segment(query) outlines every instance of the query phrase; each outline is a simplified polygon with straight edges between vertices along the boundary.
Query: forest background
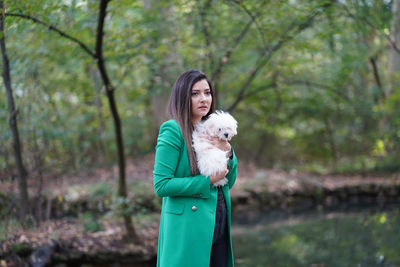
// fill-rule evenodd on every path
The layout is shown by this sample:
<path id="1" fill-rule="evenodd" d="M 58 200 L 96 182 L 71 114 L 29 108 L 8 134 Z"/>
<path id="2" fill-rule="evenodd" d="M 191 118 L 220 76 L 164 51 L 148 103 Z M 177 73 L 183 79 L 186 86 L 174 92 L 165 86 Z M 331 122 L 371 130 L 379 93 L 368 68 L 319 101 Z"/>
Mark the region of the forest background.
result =
<path id="1" fill-rule="evenodd" d="M 160 123 L 165 120 L 165 108 L 171 88 L 177 76 L 188 68 L 202 69 L 213 81 L 218 98 L 218 108 L 232 112 L 239 122 L 239 134 L 233 141 L 235 148 L 244 160 L 253 162 L 262 167 L 309 170 L 322 172 L 367 171 L 399 171 L 400 136 L 399 91 L 399 71 L 400 59 L 397 39 L 400 26 L 395 20 L 399 15 L 393 16 L 393 1 L 231 1 L 110 1 L 104 26 L 104 54 L 122 125 L 126 157 L 136 157 L 153 152 Z M 66 38 L 45 26 L 51 24 L 94 50 L 98 10 L 98 1 L 6 1 L 8 13 L 22 14 L 46 23 L 42 25 L 30 19 L 13 16 L 5 17 L 6 42 L 10 63 L 13 92 L 18 112 L 18 122 L 24 163 L 30 175 L 34 177 L 38 171 L 56 173 L 72 172 L 91 167 L 116 164 L 117 158 L 113 124 L 104 88 L 95 60 L 77 43 Z M 0 178 L 17 176 L 9 119 L 10 115 L 4 85 L 0 97 Z"/>
<path id="2" fill-rule="evenodd" d="M 16 109 L 12 111 L 6 86 L 2 82 L 0 98 L 0 176 L 2 182 L 25 175 L 28 180 L 37 180 L 43 176 L 56 178 L 90 169 L 119 164 L 120 194 L 123 198 L 125 158 L 138 159 L 154 151 L 159 126 L 165 119 L 165 109 L 171 88 L 178 75 L 193 67 L 205 72 L 213 82 L 218 109 L 230 111 L 239 123 L 239 133 L 232 142 L 240 161 L 251 163 L 259 167 L 322 173 L 392 173 L 400 171 L 400 9 L 398 0 L 276 1 L 259 1 L 217 0 L 195 1 L 185 0 L 163 1 L 150 0 L 136 1 L 30 0 L 26 1 L 0 1 L 4 7 L 4 37 L 8 58 L 13 97 Z M 14 155 L 15 136 L 10 123 L 14 118 L 17 122 L 21 146 L 22 172 Z"/>

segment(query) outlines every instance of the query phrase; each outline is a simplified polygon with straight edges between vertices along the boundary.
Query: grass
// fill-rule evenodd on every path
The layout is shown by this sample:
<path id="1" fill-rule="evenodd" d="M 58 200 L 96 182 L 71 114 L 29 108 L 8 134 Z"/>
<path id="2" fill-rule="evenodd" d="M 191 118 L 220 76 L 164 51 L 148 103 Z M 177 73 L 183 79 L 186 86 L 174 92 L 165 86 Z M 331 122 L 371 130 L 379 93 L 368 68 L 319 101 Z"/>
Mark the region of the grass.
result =
<path id="1" fill-rule="evenodd" d="M 23 228 L 20 222 L 14 218 L 9 218 L 5 217 L 7 218 L 2 218 L 2 220 L 0 222 L 0 242 L 4 241 L 5 240 L 9 237 L 9 233 L 13 232 L 17 230 L 21 230 Z"/>

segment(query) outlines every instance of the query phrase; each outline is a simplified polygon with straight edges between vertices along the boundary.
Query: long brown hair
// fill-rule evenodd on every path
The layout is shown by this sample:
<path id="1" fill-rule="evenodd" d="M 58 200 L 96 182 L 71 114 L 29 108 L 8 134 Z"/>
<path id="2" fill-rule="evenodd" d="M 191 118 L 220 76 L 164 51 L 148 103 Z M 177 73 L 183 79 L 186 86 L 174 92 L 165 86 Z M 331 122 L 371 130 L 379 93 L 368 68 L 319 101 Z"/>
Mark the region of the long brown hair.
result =
<path id="1" fill-rule="evenodd" d="M 192 69 L 180 75 L 173 86 L 168 105 L 168 114 L 171 118 L 176 120 L 180 126 L 182 134 L 186 144 L 191 172 L 192 176 L 198 174 L 198 172 L 196 156 L 192 147 L 192 135 L 194 127 L 192 124 L 191 100 L 192 88 L 194 84 L 201 80 L 205 79 L 208 83 L 211 91 L 212 101 L 209 111 L 205 117 L 214 112 L 215 111 L 214 102 L 214 95 L 211 83 L 204 73 L 196 69 Z"/>

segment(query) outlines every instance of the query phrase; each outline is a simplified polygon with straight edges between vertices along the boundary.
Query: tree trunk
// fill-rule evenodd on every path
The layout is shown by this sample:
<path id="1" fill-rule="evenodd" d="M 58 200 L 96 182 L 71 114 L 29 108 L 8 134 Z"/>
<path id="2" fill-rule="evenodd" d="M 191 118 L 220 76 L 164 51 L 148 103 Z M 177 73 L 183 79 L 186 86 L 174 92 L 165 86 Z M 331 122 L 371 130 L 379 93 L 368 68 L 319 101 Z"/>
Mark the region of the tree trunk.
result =
<path id="1" fill-rule="evenodd" d="M 379 91 L 379 93 L 374 95 L 374 99 L 375 103 L 378 103 L 379 100 L 385 97 L 384 92 L 382 85 L 381 79 L 379 73 L 377 61 L 377 56 L 372 56 L 371 58 L 370 56 L 370 61 L 372 68 L 375 81 L 377 87 Z"/>
<path id="2" fill-rule="evenodd" d="M 106 15 L 107 5 L 110 0 L 101 0 L 99 6 L 99 12 L 96 37 L 96 45 L 95 52 L 92 52 L 88 46 L 81 41 L 62 31 L 56 27 L 31 16 L 23 14 L 8 13 L 5 15 L 18 17 L 30 20 L 36 23 L 46 26 L 49 30 L 57 32 L 61 36 L 77 44 L 96 61 L 106 92 L 114 122 L 116 142 L 117 141 L 119 174 L 119 182 L 118 195 L 125 200 L 127 196 L 125 173 L 125 161 L 121 122 L 119 116 L 114 96 L 114 89 L 109 78 L 105 65 L 102 49 L 104 32 L 104 23 Z M 126 214 L 123 215 L 128 237 L 132 240 L 137 240 L 137 236 L 130 216 Z M 127 205 L 125 201 L 122 208 L 126 211 Z M 4 17 L 4 10 L 3 15 Z"/>
<path id="3" fill-rule="evenodd" d="M 334 135 L 334 131 L 331 123 L 329 117 L 324 116 L 324 122 L 326 129 L 328 137 L 329 146 L 331 154 L 332 164 L 332 169 L 335 170 L 336 170 L 337 166 L 337 163 L 338 159 L 336 145 Z"/>
<path id="4" fill-rule="evenodd" d="M 37 128 L 33 127 L 33 132 L 32 136 L 33 140 L 33 149 L 32 153 L 33 159 L 33 165 L 35 166 L 37 179 L 39 179 L 39 183 L 36 194 L 37 201 L 36 206 L 36 219 L 37 225 L 40 225 L 41 221 L 41 213 L 42 215 L 41 208 L 42 205 L 41 198 L 43 188 L 43 184 L 44 162 L 44 155 L 47 153 L 43 150 L 41 150 L 37 140 L 38 140 L 37 136 L 36 135 L 36 129 Z"/>
<path id="5" fill-rule="evenodd" d="M 97 129 L 97 134 L 99 138 L 96 144 L 96 148 L 97 154 L 96 159 L 98 163 L 104 163 L 105 161 L 104 155 L 105 151 L 105 146 L 103 142 L 104 135 L 105 129 L 105 123 L 103 113 L 103 106 L 101 101 L 101 97 L 103 86 L 100 73 L 97 67 L 91 63 L 87 65 L 87 70 L 92 80 L 94 89 L 96 93 L 95 96 L 94 103 L 96 106 L 97 114 L 99 123 Z"/>
<path id="6" fill-rule="evenodd" d="M 118 195 L 120 198 L 127 199 L 127 194 L 125 170 L 125 159 L 124 150 L 121 121 L 119 115 L 114 95 L 115 90 L 112 85 L 107 72 L 104 60 L 102 48 L 104 32 L 104 22 L 106 15 L 108 0 L 101 0 L 100 3 L 98 24 L 97 29 L 96 50 L 95 54 L 97 59 L 97 64 L 104 84 L 112 115 L 114 123 L 118 154 L 119 178 Z M 138 238 L 130 215 L 123 212 L 123 217 L 129 239 L 136 241 Z M 124 212 L 127 208 L 127 203 L 125 200 L 121 206 Z"/>
<path id="7" fill-rule="evenodd" d="M 17 114 L 18 112 L 15 108 L 12 92 L 11 80 L 10 73 L 9 60 L 7 54 L 5 42 L 4 27 L 4 2 L 0 0 L 0 9 L 2 10 L 2 14 L 0 14 L 0 42 L 3 61 L 3 79 L 5 86 L 7 94 L 10 113 L 9 123 L 12 131 L 14 151 L 16 163 L 18 170 L 18 174 L 20 201 L 20 219 L 24 220 L 29 211 L 28 194 L 26 176 L 27 178 L 27 173 L 24 167 L 22 159 L 21 147 L 18 129 L 17 124 Z"/>
<path id="8" fill-rule="evenodd" d="M 393 46 L 389 46 L 389 55 L 388 59 L 389 63 L 389 77 L 392 82 L 390 88 L 386 92 L 386 96 L 390 96 L 393 89 L 398 88 L 398 84 L 400 79 L 399 75 L 400 69 L 400 53 L 395 50 Z M 396 47 L 400 47 L 400 0 L 393 0 L 392 5 L 392 13 L 393 15 L 391 25 L 391 34 L 390 38 L 394 43 Z"/>

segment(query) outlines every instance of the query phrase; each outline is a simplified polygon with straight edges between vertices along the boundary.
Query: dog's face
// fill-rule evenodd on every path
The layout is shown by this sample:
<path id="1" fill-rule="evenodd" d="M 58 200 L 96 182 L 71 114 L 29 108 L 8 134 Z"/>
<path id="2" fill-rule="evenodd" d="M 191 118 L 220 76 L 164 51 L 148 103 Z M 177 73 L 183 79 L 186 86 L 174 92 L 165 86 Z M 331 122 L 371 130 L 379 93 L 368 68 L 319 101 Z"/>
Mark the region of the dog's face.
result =
<path id="1" fill-rule="evenodd" d="M 217 135 L 219 139 L 230 141 L 232 137 L 236 135 L 237 134 L 236 129 L 228 127 L 228 128 L 223 127 L 219 127 L 217 130 Z"/>
<path id="2" fill-rule="evenodd" d="M 213 137 L 217 137 L 220 139 L 230 141 L 232 137 L 236 135 L 237 133 L 237 122 L 230 114 L 222 112 L 217 112 L 212 114 L 211 114 L 209 118 L 205 121 L 203 126 L 206 130 L 208 135 Z"/>

